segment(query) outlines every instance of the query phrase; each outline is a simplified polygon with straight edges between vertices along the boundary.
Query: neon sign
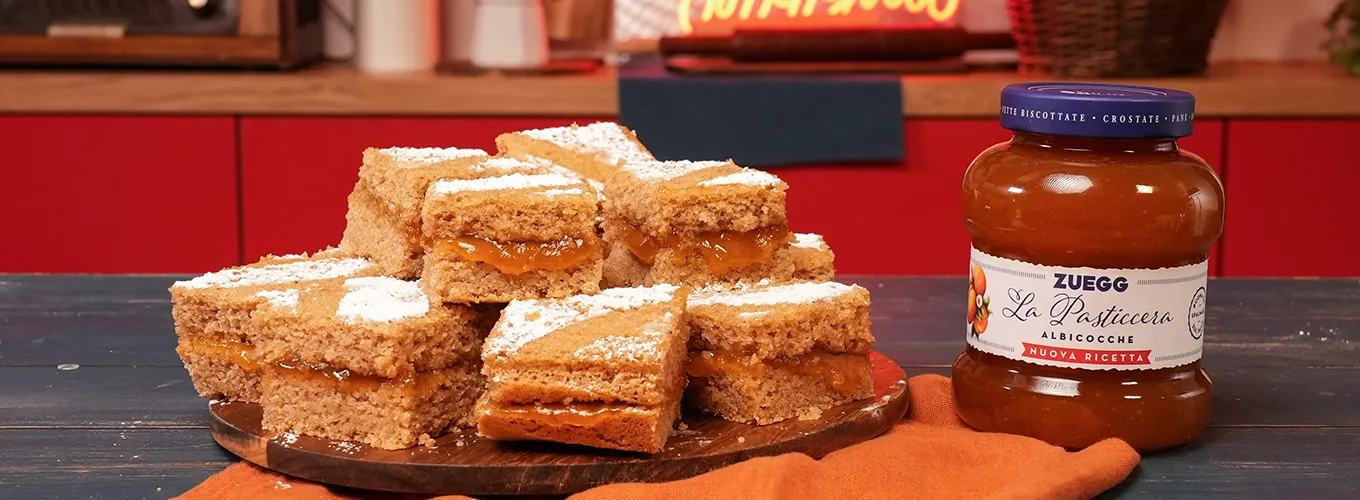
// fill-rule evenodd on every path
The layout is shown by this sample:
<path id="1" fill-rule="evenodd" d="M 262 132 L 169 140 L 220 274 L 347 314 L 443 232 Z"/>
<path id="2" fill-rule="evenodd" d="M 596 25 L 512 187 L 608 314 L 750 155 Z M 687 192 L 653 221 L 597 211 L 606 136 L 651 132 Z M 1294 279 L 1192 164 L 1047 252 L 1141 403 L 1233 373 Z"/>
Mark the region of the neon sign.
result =
<path id="1" fill-rule="evenodd" d="M 811 25 L 866 25 L 877 24 L 886 16 L 898 17 L 905 14 L 936 22 L 949 22 L 957 12 L 961 0 L 678 0 L 677 16 L 683 33 L 730 31 L 733 27 L 741 25 L 786 26 Z M 702 3 L 702 11 L 694 17 L 694 6 Z"/>

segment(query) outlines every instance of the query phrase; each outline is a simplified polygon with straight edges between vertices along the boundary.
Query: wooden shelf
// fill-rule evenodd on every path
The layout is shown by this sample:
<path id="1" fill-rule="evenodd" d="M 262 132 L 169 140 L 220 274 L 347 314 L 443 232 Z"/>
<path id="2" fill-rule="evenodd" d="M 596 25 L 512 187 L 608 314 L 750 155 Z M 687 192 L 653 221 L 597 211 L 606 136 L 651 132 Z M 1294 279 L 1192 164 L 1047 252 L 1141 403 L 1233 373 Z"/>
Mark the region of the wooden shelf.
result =
<path id="1" fill-rule="evenodd" d="M 611 68 L 584 75 L 556 76 L 461 76 L 430 74 L 373 77 L 342 66 L 322 66 L 290 73 L 178 71 L 0 70 L 0 113 L 224 114 L 258 115 L 612 116 L 617 114 L 617 75 Z M 1231 65 L 1218 66 L 1202 77 L 1119 80 L 1126 83 L 1171 87 L 1192 92 L 1197 96 L 1200 117 L 1360 117 L 1360 78 L 1346 77 L 1340 70 L 1319 63 Z M 1034 80 L 1000 72 L 962 75 L 912 75 L 904 78 L 904 114 L 909 117 L 989 117 L 997 115 L 1000 87 L 1017 81 Z"/>
<path id="2" fill-rule="evenodd" d="M 1196 114 L 1200 117 L 1360 117 L 1360 78 L 1346 76 L 1341 69 L 1318 63 L 1295 64 L 1239 64 L 1214 66 L 1205 76 L 1149 79 L 1122 79 L 1111 82 L 1172 88 L 1189 92 L 1196 96 Z M 904 79 L 904 110 L 907 116 L 936 117 L 989 117 L 997 115 L 1001 88 L 1008 84 L 1023 81 L 1046 80 L 1042 78 L 1022 78 L 1012 73 L 976 73 L 968 75 L 911 76 Z"/>

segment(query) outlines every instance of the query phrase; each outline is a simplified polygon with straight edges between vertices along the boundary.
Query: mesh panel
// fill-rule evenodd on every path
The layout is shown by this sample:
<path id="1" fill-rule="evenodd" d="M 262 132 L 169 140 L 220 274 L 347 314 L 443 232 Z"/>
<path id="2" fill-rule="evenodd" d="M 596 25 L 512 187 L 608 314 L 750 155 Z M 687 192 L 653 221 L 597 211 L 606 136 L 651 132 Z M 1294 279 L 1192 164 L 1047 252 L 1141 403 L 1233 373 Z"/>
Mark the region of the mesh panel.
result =
<path id="1" fill-rule="evenodd" d="M 637 39 L 655 39 L 664 36 L 681 34 L 676 12 L 680 0 L 614 0 L 614 38 L 619 41 Z M 700 11 L 703 0 L 694 0 L 691 9 L 696 13 Z"/>

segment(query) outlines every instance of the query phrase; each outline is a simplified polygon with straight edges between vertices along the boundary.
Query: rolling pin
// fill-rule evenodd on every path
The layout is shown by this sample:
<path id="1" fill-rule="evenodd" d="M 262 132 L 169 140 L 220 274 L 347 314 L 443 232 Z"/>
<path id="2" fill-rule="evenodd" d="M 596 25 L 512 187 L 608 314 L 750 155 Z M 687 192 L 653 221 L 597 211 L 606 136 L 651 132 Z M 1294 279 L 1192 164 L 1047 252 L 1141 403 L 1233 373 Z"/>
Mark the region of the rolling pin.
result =
<path id="1" fill-rule="evenodd" d="M 972 34 L 955 27 L 875 27 L 865 28 L 736 28 L 731 36 L 700 36 L 664 37 L 658 42 L 661 55 L 723 56 L 743 62 L 794 61 L 880 61 L 933 60 L 959 57 L 967 50 L 1012 48 L 1016 45 L 1009 33 Z"/>

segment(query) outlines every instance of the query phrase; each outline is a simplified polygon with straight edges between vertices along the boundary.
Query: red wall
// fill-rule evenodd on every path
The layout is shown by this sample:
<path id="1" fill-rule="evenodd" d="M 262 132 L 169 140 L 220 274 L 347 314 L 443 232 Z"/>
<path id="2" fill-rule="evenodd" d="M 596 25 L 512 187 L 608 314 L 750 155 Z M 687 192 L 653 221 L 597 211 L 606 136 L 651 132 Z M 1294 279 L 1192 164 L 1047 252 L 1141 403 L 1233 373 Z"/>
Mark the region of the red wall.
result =
<path id="1" fill-rule="evenodd" d="M 1227 225 L 1225 244 L 1230 249 L 1224 260 L 1224 273 L 1241 276 L 1360 276 L 1360 259 L 1356 258 L 1360 237 L 1353 227 L 1360 216 L 1356 188 L 1360 186 L 1360 158 L 1355 148 L 1360 138 L 1360 120 L 1231 120 L 1227 146 L 1229 166 Z"/>
<path id="2" fill-rule="evenodd" d="M 0 186 L 0 272 L 107 273 L 202 272 L 240 263 L 236 142 L 232 117 L 0 116 L 0 142 L 5 174 Z"/>
<path id="3" fill-rule="evenodd" d="M 397 145 L 478 147 L 494 151 L 494 136 L 506 131 L 592 121 L 599 118 L 493 118 L 0 116 L 0 138 L 9 168 L 0 207 L 8 216 L 0 220 L 0 272 L 203 272 L 257 259 L 261 255 L 310 251 L 338 243 L 344 225 L 345 197 L 355 181 L 363 147 Z M 1360 211 L 1350 207 L 1351 187 L 1360 181 L 1360 163 L 1346 146 L 1360 135 L 1360 120 L 1198 120 L 1195 134 L 1181 143 L 1220 169 L 1228 189 L 1228 233 L 1210 260 L 1215 274 L 1230 276 L 1360 276 L 1360 262 L 1335 258 L 1360 239 L 1345 227 Z M 912 119 L 905 123 L 906 159 L 893 165 L 816 165 L 773 169 L 790 184 L 789 212 L 794 231 L 823 233 L 837 254 L 841 273 L 962 274 L 969 240 L 958 215 L 957 190 L 964 169 L 978 152 L 1009 137 L 992 119 Z"/>

